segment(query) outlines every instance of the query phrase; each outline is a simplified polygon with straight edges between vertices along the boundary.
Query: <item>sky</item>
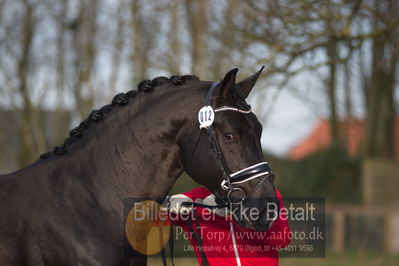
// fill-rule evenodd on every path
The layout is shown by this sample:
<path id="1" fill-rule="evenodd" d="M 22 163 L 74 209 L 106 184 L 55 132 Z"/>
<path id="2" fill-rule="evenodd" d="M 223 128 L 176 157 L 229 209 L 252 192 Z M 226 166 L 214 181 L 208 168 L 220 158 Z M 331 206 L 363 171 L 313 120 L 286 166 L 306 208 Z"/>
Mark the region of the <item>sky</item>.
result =
<path id="1" fill-rule="evenodd" d="M 279 95 L 270 113 L 266 114 L 266 119 L 262 118 L 260 120 L 263 126 L 263 131 L 261 140 L 263 149 L 268 152 L 281 157 L 285 156 L 289 151 L 293 147 L 310 133 L 319 119 L 305 104 L 294 96 L 287 90 L 283 90 Z M 248 102 L 253 105 L 254 100 L 249 98 Z"/>

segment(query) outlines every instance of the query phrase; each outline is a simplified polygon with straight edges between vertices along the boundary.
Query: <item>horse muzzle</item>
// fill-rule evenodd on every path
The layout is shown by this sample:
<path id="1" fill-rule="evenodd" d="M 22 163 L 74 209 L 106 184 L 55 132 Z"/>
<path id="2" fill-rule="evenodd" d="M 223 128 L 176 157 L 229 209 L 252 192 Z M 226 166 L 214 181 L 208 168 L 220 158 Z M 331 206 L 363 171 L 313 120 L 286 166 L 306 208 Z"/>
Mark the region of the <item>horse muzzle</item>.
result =
<path id="1" fill-rule="evenodd" d="M 256 188 L 260 185 L 271 176 L 273 176 L 271 168 L 267 162 L 262 162 L 257 164 L 256 164 L 246 168 L 238 171 L 232 174 L 230 174 L 229 178 L 222 181 L 221 186 L 223 190 L 228 191 L 227 195 L 228 201 L 236 203 L 243 201 L 246 198 L 247 194 L 242 188 L 234 186 L 232 185 L 241 184 L 263 176 L 267 177 L 259 183 Z M 233 200 L 238 199 L 240 200 Z"/>

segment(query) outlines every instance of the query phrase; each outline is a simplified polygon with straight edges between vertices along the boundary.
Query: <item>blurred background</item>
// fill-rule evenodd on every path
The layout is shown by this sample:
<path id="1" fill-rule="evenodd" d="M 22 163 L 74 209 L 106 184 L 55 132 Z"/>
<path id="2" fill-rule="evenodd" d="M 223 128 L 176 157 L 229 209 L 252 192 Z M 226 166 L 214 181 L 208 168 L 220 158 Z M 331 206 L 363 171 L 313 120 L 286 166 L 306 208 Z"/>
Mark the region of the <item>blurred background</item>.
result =
<path id="1" fill-rule="evenodd" d="M 264 127 L 262 142 L 266 159 L 270 161 L 277 176 L 277 184 L 284 197 L 322 197 L 327 199 L 327 257 L 323 259 L 281 259 L 281 265 L 399 265 L 399 96 L 398 81 L 399 43 L 399 0 L 279 0 L 159 0 L 155 1 L 133 0 L 0 0 L 0 173 L 10 172 L 34 162 L 40 154 L 61 143 L 67 136 L 68 130 L 87 117 L 92 109 L 109 103 L 116 93 L 135 89 L 139 81 L 163 75 L 182 74 L 196 74 L 203 80 L 219 80 L 231 68 L 240 67 L 239 80 L 253 73 L 263 65 L 267 67 L 249 100 Z M 184 175 L 178 181 L 171 193 L 186 191 L 197 184 Z"/>

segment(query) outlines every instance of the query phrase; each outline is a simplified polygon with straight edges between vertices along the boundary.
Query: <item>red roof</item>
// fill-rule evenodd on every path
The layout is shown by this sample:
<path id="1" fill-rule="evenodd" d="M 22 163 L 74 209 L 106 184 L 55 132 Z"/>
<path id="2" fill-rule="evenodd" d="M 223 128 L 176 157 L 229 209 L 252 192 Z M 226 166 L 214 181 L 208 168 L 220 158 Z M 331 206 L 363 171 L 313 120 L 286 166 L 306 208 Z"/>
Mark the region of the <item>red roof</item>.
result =
<path id="1" fill-rule="evenodd" d="M 319 121 L 314 130 L 302 141 L 291 149 L 288 155 L 289 159 L 297 160 L 301 159 L 315 152 L 329 147 L 331 143 L 330 126 L 328 121 L 323 119 Z M 339 122 L 339 133 L 343 138 L 345 140 L 347 149 L 350 156 L 355 156 L 359 151 L 365 135 L 365 123 L 363 120 L 355 119 Z M 396 157 L 399 161 L 399 118 L 397 116 L 395 128 L 395 151 Z"/>

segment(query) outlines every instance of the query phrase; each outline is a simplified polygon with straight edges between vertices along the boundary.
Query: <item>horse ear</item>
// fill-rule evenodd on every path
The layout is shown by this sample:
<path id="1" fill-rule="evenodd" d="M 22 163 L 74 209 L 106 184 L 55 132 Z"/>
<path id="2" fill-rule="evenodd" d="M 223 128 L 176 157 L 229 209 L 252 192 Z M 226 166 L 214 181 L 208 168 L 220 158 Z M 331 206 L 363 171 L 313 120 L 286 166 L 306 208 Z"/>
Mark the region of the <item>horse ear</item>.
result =
<path id="1" fill-rule="evenodd" d="M 234 68 L 227 72 L 227 73 L 223 79 L 220 84 L 219 91 L 219 98 L 226 98 L 226 97 L 233 89 L 235 85 L 235 81 L 237 72 L 238 72 L 238 68 Z"/>
<path id="2" fill-rule="evenodd" d="M 241 93 L 240 93 L 243 98 L 247 98 L 254 86 L 257 80 L 264 68 L 264 66 L 262 66 L 260 70 L 246 79 L 242 81 L 238 84 L 241 91 Z"/>

